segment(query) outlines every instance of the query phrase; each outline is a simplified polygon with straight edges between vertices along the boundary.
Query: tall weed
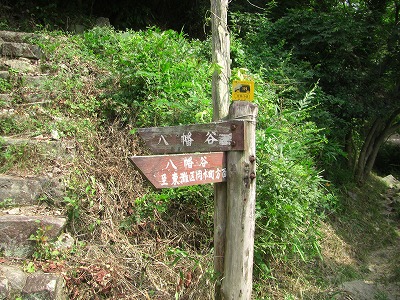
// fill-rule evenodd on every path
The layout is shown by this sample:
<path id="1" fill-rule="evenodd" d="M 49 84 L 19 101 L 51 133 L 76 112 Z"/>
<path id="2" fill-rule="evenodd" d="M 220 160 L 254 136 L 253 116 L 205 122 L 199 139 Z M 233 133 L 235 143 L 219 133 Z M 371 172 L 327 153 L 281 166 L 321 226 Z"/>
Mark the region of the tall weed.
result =
<path id="1" fill-rule="evenodd" d="M 260 126 L 257 132 L 257 157 L 258 163 L 256 213 L 256 228 L 255 255 L 258 268 L 264 272 L 268 269 L 267 262 L 269 258 L 284 259 L 289 258 L 295 255 L 304 260 L 320 255 L 319 250 L 319 242 L 318 221 L 325 209 L 330 209 L 335 202 L 334 197 L 327 189 L 327 184 L 316 167 L 315 159 L 320 151 L 323 151 L 326 141 L 319 128 L 309 120 L 310 108 L 303 107 L 302 109 L 286 109 L 278 114 L 271 114 L 267 128 Z"/>
<path id="2" fill-rule="evenodd" d="M 153 126 L 194 123 L 196 114 L 206 111 L 209 117 L 211 113 L 211 76 L 208 57 L 203 56 L 205 43 L 198 41 L 189 41 L 184 35 L 171 30 L 163 31 L 153 28 L 143 31 L 134 31 L 116 32 L 109 28 L 104 29 L 96 28 L 84 34 L 84 44 L 94 55 L 104 58 L 109 61 L 110 69 L 117 77 L 117 82 L 106 81 L 105 85 L 109 87 L 108 93 L 105 97 L 107 114 L 109 118 L 117 118 L 134 124 L 138 126 Z"/>
<path id="3" fill-rule="evenodd" d="M 280 259 L 297 256 L 304 260 L 318 254 L 318 217 L 336 200 L 329 192 L 317 166 L 317 159 L 328 144 L 323 129 L 317 127 L 311 118 L 317 108 L 318 93 L 314 93 L 315 83 L 306 83 L 310 76 L 303 66 L 292 64 L 290 52 L 280 52 L 280 47 L 269 48 L 261 45 L 262 36 L 253 32 L 250 40 L 235 39 L 233 43 L 234 65 L 249 69 L 257 83 L 256 101 L 259 106 L 259 116 L 257 126 L 257 154 L 258 162 L 256 214 L 256 230 L 255 253 L 257 268 L 266 275 L 269 271 L 268 258 L 273 257 Z M 172 31 L 162 31 L 152 28 L 145 31 L 130 31 L 118 32 L 111 28 L 95 28 L 80 36 L 70 37 L 74 42 L 72 51 L 61 56 L 72 59 L 67 69 L 73 71 L 75 53 L 82 53 L 81 58 L 95 63 L 101 72 L 96 86 L 77 83 L 82 77 L 69 75 L 60 86 L 65 92 L 60 102 L 72 113 L 82 119 L 86 116 L 101 116 L 101 124 L 111 124 L 116 118 L 131 127 L 143 127 L 194 123 L 199 115 L 202 122 L 209 122 L 212 108 L 211 99 L 211 70 L 210 57 L 205 52 L 211 53 L 208 42 L 190 41 L 182 34 Z M 120 223 L 122 229 L 129 230 L 132 225 L 141 221 L 172 210 L 181 215 L 183 219 L 210 225 L 212 217 L 212 207 L 211 190 L 205 186 L 175 190 L 155 195 L 150 194 L 137 200 L 130 217 Z M 97 69 L 78 63 L 79 69 L 88 76 Z M 88 207 L 76 205 L 67 199 L 75 216 L 77 209 L 90 209 L 90 194 Z M 91 88 L 95 97 L 90 97 L 81 91 L 82 87 Z M 75 193 L 79 199 L 85 199 L 86 193 Z M 201 215 L 199 219 L 192 219 L 197 214 Z M 187 217 L 190 210 L 191 218 Z"/>
<path id="4" fill-rule="evenodd" d="M 259 114 L 257 122 L 257 185 L 255 250 L 256 274 L 261 277 L 270 276 L 272 271 L 268 262 L 271 258 L 283 260 L 295 257 L 305 261 L 319 255 L 319 220 L 324 214 L 335 206 L 336 198 L 328 189 L 329 184 L 322 176 L 321 164 L 318 160 L 330 145 L 325 136 L 325 129 L 317 126 L 313 121 L 313 116 L 318 113 L 320 96 L 318 84 L 310 81 L 312 75 L 301 62 L 294 63 L 291 58 L 291 53 L 283 50 L 282 45 L 268 46 L 264 41 L 270 29 L 268 20 L 255 16 L 255 21 L 259 26 L 248 26 L 239 34 L 234 37 L 233 60 L 237 67 L 245 67 L 251 71 L 256 82 L 256 101 L 259 107 Z M 338 151 L 331 155 L 336 156 Z"/>

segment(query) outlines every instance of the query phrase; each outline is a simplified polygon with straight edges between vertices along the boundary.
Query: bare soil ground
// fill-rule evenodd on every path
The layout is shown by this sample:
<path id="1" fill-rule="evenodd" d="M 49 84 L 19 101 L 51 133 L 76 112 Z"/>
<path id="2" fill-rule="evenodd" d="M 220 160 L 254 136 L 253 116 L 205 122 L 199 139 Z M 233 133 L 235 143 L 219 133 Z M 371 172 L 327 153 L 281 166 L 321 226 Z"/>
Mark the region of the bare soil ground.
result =
<path id="1" fill-rule="evenodd" d="M 383 179 L 389 179 L 389 188 L 383 197 L 382 214 L 386 217 L 386 221 L 395 228 L 397 234 L 396 238 L 391 244 L 378 249 L 368 254 L 361 266 L 362 274 L 363 278 L 342 283 L 341 288 L 342 291 L 340 299 L 369 300 L 393 300 L 400 299 L 400 226 L 399 217 L 393 209 L 393 205 L 397 205 L 400 201 L 400 182 L 392 176 L 388 176 Z"/>

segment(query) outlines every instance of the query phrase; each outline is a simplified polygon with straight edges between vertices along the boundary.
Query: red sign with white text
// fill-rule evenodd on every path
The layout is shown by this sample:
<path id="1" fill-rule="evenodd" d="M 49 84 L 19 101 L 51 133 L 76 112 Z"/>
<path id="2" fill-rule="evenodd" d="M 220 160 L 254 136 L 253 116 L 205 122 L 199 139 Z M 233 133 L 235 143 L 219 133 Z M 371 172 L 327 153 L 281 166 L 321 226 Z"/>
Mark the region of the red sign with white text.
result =
<path id="1" fill-rule="evenodd" d="M 226 169 L 226 156 L 224 152 L 215 152 L 211 153 L 201 153 L 189 154 L 167 155 L 141 156 L 135 156 L 128 158 L 151 183 L 154 187 L 159 189 L 164 188 L 174 188 L 178 187 L 210 183 L 222 182 L 226 181 L 227 176 Z"/>

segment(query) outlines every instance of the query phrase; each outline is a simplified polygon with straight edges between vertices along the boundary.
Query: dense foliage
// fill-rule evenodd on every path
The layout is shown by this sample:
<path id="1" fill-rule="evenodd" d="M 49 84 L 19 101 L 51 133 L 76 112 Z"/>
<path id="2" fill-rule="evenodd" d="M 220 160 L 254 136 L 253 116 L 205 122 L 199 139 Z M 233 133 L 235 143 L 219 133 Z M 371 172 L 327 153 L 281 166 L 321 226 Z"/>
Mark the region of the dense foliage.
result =
<path id="1" fill-rule="evenodd" d="M 258 58 L 252 67 L 256 69 L 269 63 L 265 48 L 279 46 L 282 51 L 291 57 L 291 66 L 296 65 L 309 73 L 306 77 L 300 78 L 303 86 L 311 85 L 317 83 L 320 88 L 318 103 L 319 107 L 313 116 L 318 125 L 327 129 L 327 135 L 330 141 L 342 146 L 347 156 L 348 164 L 355 167 L 357 181 L 362 183 L 371 171 L 380 147 L 387 137 L 400 128 L 399 117 L 400 108 L 399 67 L 399 1 L 359 1 L 341 5 L 329 5 L 324 8 L 307 4 L 288 11 L 276 21 L 270 21 L 268 12 L 257 16 L 241 14 L 234 15 L 241 26 L 239 34 L 252 44 L 248 47 L 253 55 Z M 307 5 L 311 9 L 304 9 Z M 276 80 L 276 74 L 272 77 Z"/>
<path id="2" fill-rule="evenodd" d="M 204 45 L 197 41 L 189 42 L 183 35 L 173 31 L 162 31 L 154 29 L 141 32 L 126 31 L 122 32 L 115 32 L 110 29 L 95 29 L 87 32 L 83 35 L 84 43 L 89 51 L 102 60 L 106 60 L 111 69 L 118 78 L 118 82 L 112 83 L 115 88 L 110 90 L 106 110 L 110 118 L 118 118 L 139 126 L 151 126 L 185 124 L 195 120 L 197 115 L 206 120 L 211 111 L 210 95 L 211 85 L 207 80 L 209 76 L 209 66 L 204 56 Z"/>
<path id="3" fill-rule="evenodd" d="M 50 40 L 44 40 L 42 46 L 54 60 L 71 60 L 70 74 L 59 69 L 59 87 L 51 92 L 63 105 L 59 107 L 67 114 L 98 120 L 98 128 L 106 128 L 117 121 L 129 128 L 209 122 L 211 117 L 211 85 L 212 67 L 209 41 L 188 40 L 185 36 L 173 31 L 162 31 L 153 28 L 145 31 L 118 31 L 108 27 L 93 29 L 82 34 L 69 37 L 71 49 L 60 49 Z M 328 191 L 317 160 L 328 160 L 327 156 L 322 154 L 330 146 L 322 130 L 312 120 L 319 94 L 317 85 L 299 84 L 311 76 L 305 66 L 296 64 L 291 60 L 290 53 L 283 51 L 279 46 L 253 50 L 241 38 L 235 38 L 233 42 L 234 65 L 248 67 L 247 76 L 253 76 L 257 84 L 256 101 L 259 107 L 257 134 L 258 179 L 256 224 L 256 259 L 258 274 L 262 277 L 269 276 L 269 261 L 272 256 L 279 260 L 299 255 L 304 261 L 319 253 L 318 236 L 318 218 L 335 205 L 335 199 Z M 135 211 L 120 222 L 121 230 L 130 231 L 132 227 L 160 214 L 168 215 L 170 208 L 188 206 L 201 214 L 197 216 L 211 229 L 213 209 L 212 189 L 207 185 L 183 189 L 166 190 L 159 193 L 152 192 L 134 201 Z M 98 77 L 96 87 L 89 88 L 97 93 L 96 97 L 87 97 L 81 92 L 82 84 L 78 77 L 93 74 L 93 65 L 98 67 Z M 76 196 L 78 188 L 74 188 L 72 196 L 68 198 L 71 219 L 79 218 L 79 198 L 86 195 Z M 64 123 L 52 125 L 60 132 L 74 134 L 79 132 L 80 124 L 69 123 L 68 132 Z M 90 62 L 91 68 L 87 69 L 84 64 L 73 66 L 77 56 Z M 337 154 L 333 147 L 332 158 Z M 207 240 L 198 242 L 207 244 Z"/>
<path id="4" fill-rule="evenodd" d="M 257 148 L 259 181 L 257 195 L 257 228 L 256 255 L 259 266 L 265 270 L 268 257 L 274 256 L 280 258 L 299 254 L 304 259 L 318 253 L 318 212 L 322 212 L 328 205 L 324 182 L 314 160 L 321 155 L 326 145 L 326 140 L 321 130 L 312 121 L 310 117 L 315 109 L 316 88 L 297 84 L 309 75 L 306 69 L 300 70 L 290 65 L 290 57 L 285 51 L 280 59 L 276 57 L 277 49 L 265 48 L 258 56 L 248 60 L 246 66 L 257 65 L 264 58 L 263 64 L 270 65 L 269 69 L 263 68 L 258 74 L 254 74 L 258 84 L 256 100 L 260 108 L 257 139 Z M 209 58 L 206 54 L 210 46 L 208 42 L 189 41 L 182 35 L 172 31 L 160 31 L 156 29 L 136 32 L 131 31 L 117 32 L 109 28 L 96 28 L 76 38 L 82 46 L 85 53 L 89 53 L 116 75 L 117 80 L 111 83 L 106 80 L 103 84 L 108 87 L 102 97 L 103 104 L 99 109 L 105 123 L 117 119 L 138 127 L 151 126 L 185 124 L 209 121 L 211 108 L 210 95 L 211 69 Z M 211 189 L 188 188 L 162 192 L 161 195 L 151 194 L 136 203 L 139 210 L 135 218 L 147 218 L 154 208 L 160 212 L 168 212 L 167 208 L 176 202 L 185 203 L 189 201 L 208 210 L 212 207 Z M 248 57 L 243 41 L 238 38 L 235 42 L 237 55 L 235 59 L 238 65 Z M 197 200 L 189 195 L 193 192 L 202 198 Z M 271 56 L 269 61 L 264 59 Z"/>
<path id="5" fill-rule="evenodd" d="M 319 255 L 319 226 L 325 215 L 335 209 L 338 201 L 333 192 L 335 185 L 350 180 L 353 169 L 357 167 L 360 181 L 370 171 L 380 146 L 387 136 L 400 128 L 399 71 L 399 1 L 282 1 L 279 5 L 272 0 L 261 13 L 253 13 L 260 9 L 240 1 L 232 4 L 235 10 L 252 10 L 252 14 L 232 13 L 230 17 L 232 37 L 232 61 L 233 77 L 245 75 L 256 81 L 256 102 L 260 108 L 257 126 L 257 185 L 255 254 L 257 279 L 262 280 L 271 276 L 270 259 L 281 260 L 297 257 L 304 261 Z M 47 84 L 47 92 L 58 105 L 52 113 L 77 118 L 40 121 L 32 118 L 26 122 L 41 131 L 55 129 L 67 136 L 85 139 L 90 131 L 110 129 L 114 123 L 129 128 L 210 122 L 212 113 L 211 90 L 211 75 L 215 68 L 211 63 L 211 46 L 209 40 L 202 41 L 191 39 L 177 31 L 152 28 L 136 31 L 129 29 L 119 31 L 111 27 L 96 27 L 78 35 L 66 35 L 69 47 L 61 48 L 52 38 L 39 41 L 48 57 L 55 61 L 69 61 L 68 66 L 42 66 L 55 74 L 55 80 Z M 124 212 L 118 228 L 124 232 L 130 232 L 134 226 L 143 224 L 157 216 L 167 216 L 171 209 L 180 210 L 184 204 L 193 209 L 193 215 L 187 218 L 188 222 L 198 222 L 211 228 L 213 207 L 212 190 L 209 185 L 149 193 L 132 201 L 129 214 Z M 73 187 L 73 196 L 65 198 L 71 219 L 81 219 L 82 198 L 87 197 L 92 206 L 97 193 L 95 187 L 99 178 L 91 175 L 83 187 Z M 3 121 L 1 133 L 14 134 L 23 133 L 26 127 Z M 11 82 L 0 80 L 0 92 L 11 90 Z M 96 85 L 89 85 L 85 77 L 96 77 Z M 212 243 L 206 239 L 196 243 L 209 248 Z"/>
<path id="6" fill-rule="evenodd" d="M 280 259 L 291 257 L 296 254 L 305 260 L 318 254 L 318 221 L 326 210 L 334 208 L 337 199 L 327 190 L 328 183 L 322 177 L 322 165 L 329 166 L 342 152 L 337 146 L 326 139 L 326 129 L 317 126 L 313 118 L 320 110 L 318 103 L 325 95 L 311 79 L 313 74 L 306 63 L 293 60 L 290 51 L 285 51 L 281 44 L 265 45 L 265 33 L 271 28 L 272 24 L 261 15 L 235 15 L 235 21 L 242 25 L 240 33 L 242 37 L 236 37 L 232 44 L 233 63 L 235 67 L 245 66 L 252 71 L 257 83 L 257 93 L 256 101 L 260 109 L 257 128 L 258 183 L 257 198 L 256 262 L 265 277 L 270 256 Z"/>

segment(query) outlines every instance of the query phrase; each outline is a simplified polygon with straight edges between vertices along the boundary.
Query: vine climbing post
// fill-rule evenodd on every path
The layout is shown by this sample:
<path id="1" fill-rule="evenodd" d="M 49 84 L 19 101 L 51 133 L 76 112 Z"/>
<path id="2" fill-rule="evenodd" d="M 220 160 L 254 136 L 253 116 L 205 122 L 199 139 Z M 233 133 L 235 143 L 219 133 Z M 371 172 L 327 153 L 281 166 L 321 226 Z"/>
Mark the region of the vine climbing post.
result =
<path id="1" fill-rule="evenodd" d="M 217 121 L 226 119 L 229 113 L 229 101 L 230 66 L 230 40 L 227 25 L 227 20 L 228 0 L 211 0 L 212 45 L 212 59 L 214 70 L 212 81 L 213 121 Z M 220 290 L 224 267 L 225 237 L 226 223 L 226 205 L 227 185 L 225 181 L 224 183 L 214 183 L 214 270 L 219 276 L 216 286 L 215 295 L 216 300 L 221 299 Z"/>

